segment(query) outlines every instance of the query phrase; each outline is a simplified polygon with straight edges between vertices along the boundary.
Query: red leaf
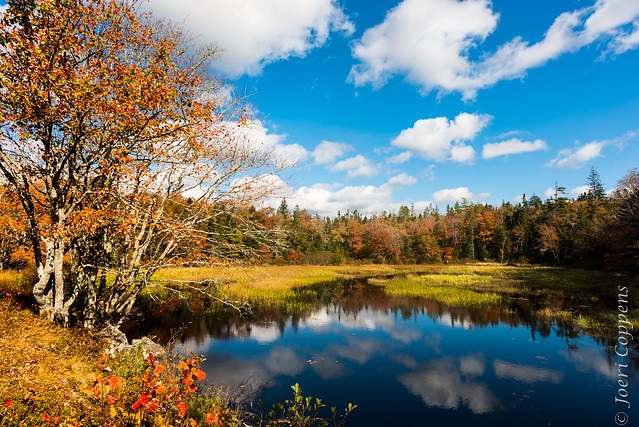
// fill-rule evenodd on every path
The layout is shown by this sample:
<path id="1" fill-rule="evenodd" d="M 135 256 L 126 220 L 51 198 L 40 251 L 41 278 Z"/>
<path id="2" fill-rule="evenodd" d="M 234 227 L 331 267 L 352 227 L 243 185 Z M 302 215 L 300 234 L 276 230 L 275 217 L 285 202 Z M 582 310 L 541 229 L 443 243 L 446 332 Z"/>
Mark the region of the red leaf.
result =
<path id="1" fill-rule="evenodd" d="M 136 402 L 132 405 L 132 408 L 135 412 L 141 406 L 146 406 L 148 403 L 148 395 L 144 394 L 142 394 Z"/>
<path id="2" fill-rule="evenodd" d="M 158 375 L 163 372 L 165 368 L 164 367 L 162 364 L 157 364 L 156 366 L 155 364 L 155 369 L 153 370 L 153 374 L 156 375 Z"/>
<path id="3" fill-rule="evenodd" d="M 206 375 L 203 371 L 199 370 L 196 370 L 192 373 L 196 376 L 197 380 L 202 381 L 206 376 Z"/>
<path id="4" fill-rule="evenodd" d="M 119 377 L 115 376 L 109 376 L 107 379 L 107 381 L 110 387 L 113 388 L 117 388 L 119 385 Z"/>
<path id="5" fill-rule="evenodd" d="M 5 402 L 5 404 L 7 407 L 11 407 L 12 406 L 12 402 L 10 398 Z"/>
<path id="6" fill-rule="evenodd" d="M 185 416 L 186 412 L 186 406 L 185 402 L 180 402 L 177 406 L 176 408 L 182 418 Z"/>

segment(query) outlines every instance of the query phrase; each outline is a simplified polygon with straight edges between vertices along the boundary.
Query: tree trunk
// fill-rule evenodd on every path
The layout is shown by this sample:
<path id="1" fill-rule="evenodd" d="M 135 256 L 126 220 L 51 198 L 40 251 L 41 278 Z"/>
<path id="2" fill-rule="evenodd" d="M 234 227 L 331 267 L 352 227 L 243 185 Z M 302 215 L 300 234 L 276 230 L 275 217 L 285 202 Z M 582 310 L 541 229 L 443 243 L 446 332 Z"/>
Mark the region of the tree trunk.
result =
<path id="1" fill-rule="evenodd" d="M 45 243 L 46 251 L 46 258 L 39 263 L 36 262 L 38 277 L 38 282 L 34 285 L 33 292 L 34 297 L 39 306 L 40 314 L 46 314 L 51 321 L 53 314 L 54 303 L 53 298 L 53 279 L 54 267 L 53 263 L 54 255 L 54 243 L 46 239 Z"/>
<path id="2" fill-rule="evenodd" d="M 91 329 L 94 327 L 97 310 L 97 294 L 96 290 L 97 270 L 93 268 L 88 274 L 83 277 L 85 285 L 86 293 L 83 312 L 83 325 L 85 329 Z"/>

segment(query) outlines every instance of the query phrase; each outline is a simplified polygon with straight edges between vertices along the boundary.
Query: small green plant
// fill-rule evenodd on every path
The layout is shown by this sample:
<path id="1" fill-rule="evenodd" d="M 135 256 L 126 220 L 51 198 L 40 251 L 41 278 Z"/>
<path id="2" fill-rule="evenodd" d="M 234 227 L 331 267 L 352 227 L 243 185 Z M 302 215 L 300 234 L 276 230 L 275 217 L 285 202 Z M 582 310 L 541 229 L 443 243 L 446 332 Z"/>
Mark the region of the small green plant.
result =
<path id="1" fill-rule="evenodd" d="M 336 407 L 329 408 L 333 417 L 329 419 L 321 417 L 321 412 L 326 406 L 320 399 L 309 396 L 307 397 L 303 396 L 301 388 L 297 382 L 295 385 L 291 386 L 294 394 L 293 399 L 289 400 L 283 400 L 273 405 L 267 415 L 267 419 L 258 421 L 259 425 L 265 425 L 271 427 L 286 425 L 297 427 L 309 427 L 313 426 L 324 427 L 332 425 L 337 426 L 344 426 L 348 414 L 354 410 L 357 406 L 349 403 L 345 409 L 344 414 L 338 416 Z"/>

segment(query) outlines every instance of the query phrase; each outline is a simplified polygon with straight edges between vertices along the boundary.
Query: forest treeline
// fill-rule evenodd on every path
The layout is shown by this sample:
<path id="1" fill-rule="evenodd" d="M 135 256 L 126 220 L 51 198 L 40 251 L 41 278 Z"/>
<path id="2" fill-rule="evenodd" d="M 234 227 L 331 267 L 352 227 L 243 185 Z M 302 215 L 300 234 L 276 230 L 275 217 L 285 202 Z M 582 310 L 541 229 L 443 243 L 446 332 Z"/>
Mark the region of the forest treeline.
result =
<path id="1" fill-rule="evenodd" d="M 634 167 L 619 182 L 617 187 L 607 195 L 597 172 L 593 167 L 587 179 L 589 190 L 574 199 L 566 197 L 564 187 L 556 187 L 554 196 L 546 200 L 534 195 L 528 197 L 524 194 L 520 203 L 515 204 L 507 202 L 498 207 L 466 201 L 458 202 L 441 213 L 436 208 L 417 213 L 411 206 L 401 206 L 397 212 L 384 212 L 369 216 L 354 212 L 338 213 L 334 218 L 314 216 L 297 206 L 291 209 L 284 198 L 278 210 L 267 214 L 268 220 L 287 230 L 287 246 L 279 262 L 320 264 L 327 263 L 339 264 L 347 260 L 356 260 L 391 263 L 414 263 L 445 262 L 462 259 L 469 260 L 508 262 L 527 262 L 554 265 L 576 265 L 584 267 L 616 269 L 634 269 L 639 263 L 639 171 Z"/>
<path id="2" fill-rule="evenodd" d="M 446 208 L 444 213 L 434 208 L 419 212 L 409 206 L 401 206 L 397 212 L 384 212 L 367 216 L 355 211 L 336 214 L 333 218 L 312 215 L 298 206 L 291 208 L 284 198 L 278 209 L 217 205 L 220 214 L 200 225 L 208 234 L 217 236 L 217 243 L 207 239 L 198 244 L 196 236 L 188 242 L 175 263 L 187 264 L 237 260 L 286 264 L 341 264 L 347 262 L 404 263 L 431 263 L 458 260 L 496 261 L 501 263 L 524 262 L 552 265 L 564 265 L 621 270 L 636 269 L 639 264 L 639 169 L 633 168 L 621 179 L 615 189 L 607 194 L 596 171 L 592 169 L 588 179 L 589 191 L 574 199 L 566 197 L 564 187 L 556 187 L 554 196 L 544 200 L 535 195 L 528 197 L 524 194 L 520 203 L 505 202 L 499 207 L 464 200 Z M 31 262 L 33 254 L 29 246 L 23 213 L 15 196 L 6 186 L 0 199 L 0 262 L 3 268 L 23 268 Z M 263 230 L 281 236 L 269 242 L 239 230 L 247 223 L 257 224 Z M 225 252 L 217 251 L 217 259 L 207 258 L 207 245 L 221 245 L 226 248 Z M 184 201 L 175 204 L 177 210 L 184 205 Z"/>

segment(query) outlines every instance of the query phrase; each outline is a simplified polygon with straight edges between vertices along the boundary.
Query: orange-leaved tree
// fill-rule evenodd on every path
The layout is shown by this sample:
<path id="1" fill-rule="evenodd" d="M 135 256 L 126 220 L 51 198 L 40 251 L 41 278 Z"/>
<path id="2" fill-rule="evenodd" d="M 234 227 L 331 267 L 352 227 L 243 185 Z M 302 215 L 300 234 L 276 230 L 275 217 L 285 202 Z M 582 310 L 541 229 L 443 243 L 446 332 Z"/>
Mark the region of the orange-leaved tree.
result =
<path id="1" fill-rule="evenodd" d="M 189 244 L 208 248 L 211 258 L 220 259 L 216 251 L 226 240 L 219 236 L 227 231 L 218 227 L 212 236 L 204 226 L 223 211 L 231 215 L 239 206 L 273 189 L 264 175 L 280 167 L 277 161 L 241 131 L 248 120 L 240 102 L 225 86 L 221 79 L 209 75 L 207 68 L 216 53 L 214 48 L 196 48 L 187 34 L 172 25 L 157 21 L 141 10 L 138 0 L 9 0 L 0 21 L 0 171 L 17 196 L 26 217 L 28 239 L 32 246 L 39 279 L 32 290 L 41 310 L 60 323 L 68 325 L 72 306 L 85 327 L 92 327 L 98 322 L 119 325 L 128 315 L 138 295 L 158 268 L 179 258 Z M 251 232 L 253 241 L 265 236 L 266 232 L 241 220 L 227 233 Z"/>

